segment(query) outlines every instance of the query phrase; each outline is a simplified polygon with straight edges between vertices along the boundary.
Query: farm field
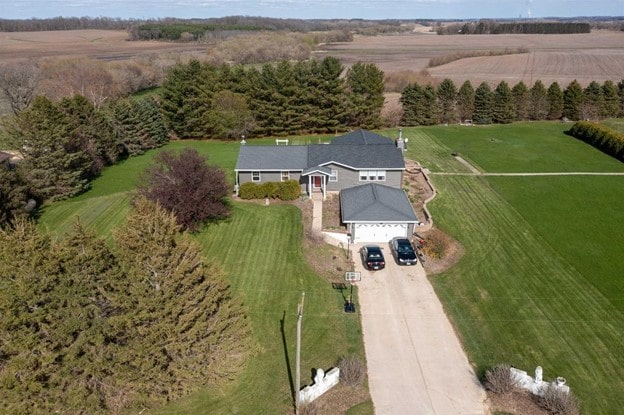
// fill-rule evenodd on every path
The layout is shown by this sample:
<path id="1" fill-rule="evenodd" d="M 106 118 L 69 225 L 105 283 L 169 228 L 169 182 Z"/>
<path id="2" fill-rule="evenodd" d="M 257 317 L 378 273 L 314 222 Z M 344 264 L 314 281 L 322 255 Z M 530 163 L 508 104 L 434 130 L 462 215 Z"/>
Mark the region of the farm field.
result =
<path id="1" fill-rule="evenodd" d="M 165 414 L 205 414 L 208 407 L 211 414 L 247 413 L 264 414 L 287 413 L 292 407 L 291 391 L 294 374 L 297 305 L 304 290 L 306 295 L 303 323 L 302 354 L 302 386 L 311 382 L 311 369 L 320 367 L 326 369 L 333 367 L 342 356 L 364 356 L 359 316 L 342 313 L 343 295 L 314 273 L 307 265 L 303 256 L 301 240 L 303 236 L 301 211 L 294 206 L 283 204 L 267 206 L 250 203 L 234 203 L 232 216 L 229 220 L 210 226 L 195 235 L 207 258 L 214 258 L 223 266 L 233 290 L 244 302 L 248 312 L 257 346 L 257 351 L 241 375 L 235 381 L 211 391 L 203 390 L 151 413 Z M 109 235 L 112 228 L 121 225 L 130 207 L 131 191 L 139 174 L 160 150 L 153 150 L 142 156 L 129 159 L 120 165 L 109 167 L 95 183 L 92 190 L 74 199 L 55 203 L 45 209 L 40 220 L 41 226 L 61 235 L 79 215 L 83 224 L 94 227 L 100 235 Z M 171 142 L 163 149 L 178 149 L 189 146 L 212 156 L 211 161 L 232 173 L 240 144 L 231 142 L 199 141 Z M 362 405 L 364 415 L 372 413 L 369 403 Z"/>
<path id="2" fill-rule="evenodd" d="M 469 35 L 441 36 L 430 34 L 420 34 L 370 37 L 356 36 L 353 42 L 326 45 L 320 56 L 335 56 L 348 65 L 360 61 L 375 64 L 386 73 L 408 70 L 416 72 L 426 69 L 430 58 L 474 50 L 482 51 L 526 48 L 530 53 L 487 57 L 488 56 L 461 59 L 441 66 L 427 69 L 435 80 L 449 78 L 459 85 L 469 79 L 475 86 L 484 81 L 494 84 L 504 80 L 513 85 L 521 80 L 530 85 L 539 78 L 547 85 L 557 80 L 564 88 L 574 78 L 584 85 L 593 80 L 601 82 L 608 79 L 620 81 L 624 72 L 624 32 L 595 31 L 588 34 L 560 35 Z"/>
<path id="3" fill-rule="evenodd" d="M 433 170 L 432 179 L 440 194 L 429 206 L 437 225 L 458 239 L 465 246 L 466 254 L 456 266 L 443 274 L 429 276 L 479 373 L 498 363 L 508 363 L 530 372 L 538 365 L 543 366 L 546 380 L 562 375 L 581 400 L 583 413 L 612 414 L 624 405 L 624 368 L 621 363 L 624 347 L 624 290 L 619 280 L 624 273 L 621 262 L 622 232 L 624 215 L 624 176 L 552 176 L 494 177 L 435 174 L 467 171 L 450 154 L 457 149 L 483 172 L 499 172 L 506 168 L 515 172 L 567 171 L 568 166 L 576 165 L 579 170 L 598 171 L 602 165 L 605 171 L 624 171 L 624 165 L 582 143 L 564 143 L 574 139 L 556 131 L 555 124 L 543 123 L 471 128 L 471 133 L 462 136 L 453 134 L 445 127 L 404 129 L 404 134 L 410 138 L 408 154 Z M 507 153 L 524 153 L 524 158 L 511 158 L 507 165 Z M 492 135 L 500 139 L 495 146 L 486 145 Z M 552 165 L 548 166 L 548 152 L 553 152 Z M 586 153 L 579 151 L 577 144 L 586 149 Z"/>
<path id="4" fill-rule="evenodd" d="M 205 52 L 207 44 L 195 44 L 153 41 L 147 42 L 138 42 L 128 41 L 128 35 L 126 31 L 103 30 L 71 30 L 69 31 L 11 32 L 0 32 L 0 61 L 6 63 L 28 59 L 35 59 L 55 57 L 87 57 L 105 61 L 130 60 L 139 57 L 148 57 L 159 54 Z"/>

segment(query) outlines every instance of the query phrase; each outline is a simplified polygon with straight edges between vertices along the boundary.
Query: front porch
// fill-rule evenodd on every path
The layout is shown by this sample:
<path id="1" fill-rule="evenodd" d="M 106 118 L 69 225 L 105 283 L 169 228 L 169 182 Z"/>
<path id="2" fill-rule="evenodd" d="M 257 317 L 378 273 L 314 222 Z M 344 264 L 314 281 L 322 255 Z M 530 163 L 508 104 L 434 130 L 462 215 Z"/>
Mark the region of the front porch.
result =
<path id="1" fill-rule="evenodd" d="M 315 167 L 307 169 L 302 172 L 302 177 L 307 177 L 308 181 L 306 188 L 306 192 L 309 197 L 312 198 L 314 194 L 321 194 L 323 201 L 327 196 L 327 181 L 331 174 L 331 169 L 320 166 Z"/>

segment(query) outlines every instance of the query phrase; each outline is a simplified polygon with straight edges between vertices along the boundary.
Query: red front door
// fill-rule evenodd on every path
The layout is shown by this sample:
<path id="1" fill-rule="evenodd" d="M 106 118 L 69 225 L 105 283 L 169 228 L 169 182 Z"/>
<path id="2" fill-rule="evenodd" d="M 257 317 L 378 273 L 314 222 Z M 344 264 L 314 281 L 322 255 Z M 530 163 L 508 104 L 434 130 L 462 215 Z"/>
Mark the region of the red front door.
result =
<path id="1" fill-rule="evenodd" d="M 313 180 L 314 182 L 313 186 L 314 188 L 319 189 L 321 188 L 321 177 L 319 176 L 313 176 Z"/>

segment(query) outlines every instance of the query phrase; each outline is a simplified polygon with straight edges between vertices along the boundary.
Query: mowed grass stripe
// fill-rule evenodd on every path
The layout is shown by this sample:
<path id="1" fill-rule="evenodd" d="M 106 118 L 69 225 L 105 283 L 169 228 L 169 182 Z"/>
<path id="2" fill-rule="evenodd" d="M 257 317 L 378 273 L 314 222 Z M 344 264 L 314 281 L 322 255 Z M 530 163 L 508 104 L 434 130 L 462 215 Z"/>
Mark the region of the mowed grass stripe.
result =
<path id="1" fill-rule="evenodd" d="M 75 221 L 79 219 L 81 224 L 96 231 L 97 234 L 109 237 L 113 228 L 122 223 L 130 209 L 131 193 L 127 192 L 123 192 L 114 194 L 76 201 L 72 200 L 59 202 L 45 208 L 42 216 L 39 222 L 39 226 L 52 231 L 58 235 L 62 235 L 69 231 Z"/>
<path id="2" fill-rule="evenodd" d="M 456 160 L 447 146 L 441 143 L 435 135 L 429 133 L 426 129 L 407 128 L 403 130 L 403 137 L 408 138 L 407 149 L 407 158 L 418 161 L 422 166 L 426 167 L 433 172 L 461 172 L 469 173 L 470 171 L 466 166 Z M 388 131 L 384 133 L 390 137 L 397 137 L 398 133 Z"/>
<path id="3" fill-rule="evenodd" d="M 473 359 L 481 370 L 504 361 L 529 370 L 540 364 L 552 375 L 564 375 L 586 403 L 589 413 L 608 413 L 621 403 L 620 391 L 624 389 L 624 368 L 616 360 L 624 354 L 623 332 L 624 317 L 610 302 L 541 238 L 539 234 L 506 202 L 495 193 L 482 178 L 468 177 L 435 178 L 441 194 L 431 207 L 439 224 L 458 237 L 466 247 L 467 255 L 459 265 L 443 275 L 431 278 L 458 328 Z M 593 372 L 594 382 L 590 385 L 586 378 Z M 595 396 L 609 396 L 599 401 Z"/>
<path id="4" fill-rule="evenodd" d="M 223 266 L 234 291 L 244 299 L 259 350 L 237 381 L 228 387 L 227 398 L 206 392 L 192 398 L 205 403 L 212 413 L 231 413 L 233 403 L 240 413 L 272 414 L 286 412 L 291 404 L 289 373 L 284 347 L 284 334 L 290 369 L 294 376 L 294 366 L 297 304 L 304 290 L 306 294 L 303 324 L 302 353 L 303 382 L 308 382 L 308 374 L 313 367 L 330 368 L 341 355 L 354 354 L 363 355 L 359 317 L 342 313 L 342 297 L 330 284 L 318 278 L 305 263 L 301 247 L 302 228 L 300 211 L 295 206 L 280 204 L 265 206 L 253 203 L 234 203 L 231 220 L 212 225 L 196 236 L 203 248 L 206 256 L 217 259 Z M 173 404 L 162 413 L 181 413 L 178 404 Z M 283 334 L 281 324 L 282 318 L 284 322 Z"/>

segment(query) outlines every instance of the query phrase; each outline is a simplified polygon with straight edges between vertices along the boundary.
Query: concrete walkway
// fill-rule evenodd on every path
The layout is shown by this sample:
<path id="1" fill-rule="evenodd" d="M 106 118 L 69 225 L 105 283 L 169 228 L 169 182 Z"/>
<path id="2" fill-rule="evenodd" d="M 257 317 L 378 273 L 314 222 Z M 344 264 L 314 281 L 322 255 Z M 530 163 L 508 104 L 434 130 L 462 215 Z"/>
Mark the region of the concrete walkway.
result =
<path id="1" fill-rule="evenodd" d="M 318 233 L 322 232 L 322 217 L 323 197 L 321 193 L 312 193 L 313 208 L 312 229 L 313 232 L 318 232 Z"/>
<path id="2" fill-rule="evenodd" d="M 414 267 L 399 267 L 394 261 L 387 244 L 382 244 L 386 258 L 386 269 L 373 272 L 364 270 L 360 260 L 359 244 L 351 247 L 356 270 L 362 272 L 362 281 L 358 283 L 364 340 L 367 359 L 370 392 L 372 396 L 376 415 L 412 414 L 417 415 L 481 415 L 485 413 L 484 402 L 485 394 L 471 367 L 451 325 L 420 264 Z"/>

